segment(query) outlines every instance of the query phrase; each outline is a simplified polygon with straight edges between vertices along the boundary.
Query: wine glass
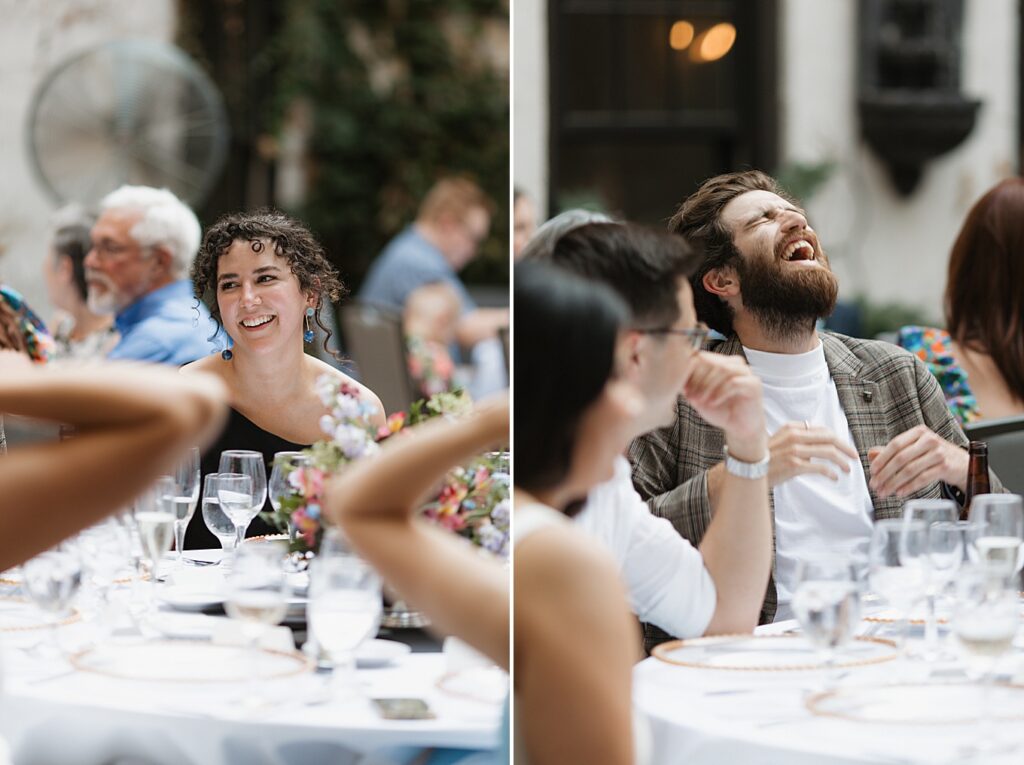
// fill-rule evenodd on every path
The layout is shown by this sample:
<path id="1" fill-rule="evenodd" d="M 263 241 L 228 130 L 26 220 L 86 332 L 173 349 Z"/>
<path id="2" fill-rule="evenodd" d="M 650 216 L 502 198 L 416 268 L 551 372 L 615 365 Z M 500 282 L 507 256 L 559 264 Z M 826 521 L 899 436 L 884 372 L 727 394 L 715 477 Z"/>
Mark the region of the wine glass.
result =
<path id="1" fill-rule="evenodd" d="M 319 646 L 327 651 L 334 666 L 334 687 L 344 685 L 353 672 L 355 651 L 362 642 L 376 635 L 380 625 L 382 610 L 382 583 L 376 571 L 349 548 L 339 530 L 331 528 L 325 532 L 319 554 L 310 566 L 309 602 L 307 608 L 310 629 Z"/>
<path id="2" fill-rule="evenodd" d="M 78 552 L 67 542 L 34 557 L 22 565 L 23 587 L 32 602 L 42 610 L 57 617 L 51 625 L 50 635 L 53 648 L 57 654 L 61 653 L 56 631 L 59 623 L 59 618 L 67 614 L 72 600 L 80 588 L 82 577 L 82 564 Z"/>
<path id="3" fill-rule="evenodd" d="M 836 650 L 847 644 L 852 638 L 860 620 L 860 592 L 855 571 L 850 562 L 840 555 L 821 555 L 808 558 L 797 562 L 796 573 L 796 588 L 793 595 L 792 608 L 802 630 L 809 642 L 824 654 L 826 667 L 831 670 L 835 663 Z"/>
<path id="4" fill-rule="evenodd" d="M 254 500 L 253 480 L 251 476 L 237 473 L 219 473 L 216 480 L 217 496 L 221 510 L 233 523 L 235 534 L 234 550 L 236 557 L 244 539 L 245 531 L 252 517 L 251 512 Z"/>
<path id="5" fill-rule="evenodd" d="M 174 479 L 169 476 L 160 476 L 149 492 L 144 493 L 136 502 L 133 515 L 138 530 L 142 553 L 142 563 L 147 567 L 153 582 L 157 580 L 157 572 L 163 555 L 170 550 L 173 539 L 176 518 L 172 501 L 175 496 L 176 489 Z"/>
<path id="6" fill-rule="evenodd" d="M 127 571 L 131 565 L 131 540 L 128 528 L 113 519 L 107 519 L 81 532 L 78 537 L 78 542 L 87 571 L 87 577 L 94 587 L 98 597 L 99 617 L 99 625 L 104 628 L 115 621 L 115 615 L 112 607 L 111 592 L 117 577 Z"/>
<path id="7" fill-rule="evenodd" d="M 236 504 L 234 515 L 228 514 L 239 528 L 237 540 L 239 545 L 244 539 L 246 530 L 251 521 L 262 509 L 267 496 L 267 484 L 265 464 L 263 456 L 260 452 L 244 450 L 228 450 L 221 453 L 218 473 L 239 474 L 251 478 L 251 502 L 244 516 Z M 228 509 L 222 497 L 221 503 L 227 513 Z"/>
<path id="8" fill-rule="evenodd" d="M 284 618 L 287 608 L 287 598 L 290 592 L 283 567 L 283 562 L 288 549 L 283 541 L 268 541 L 261 544 L 246 545 L 236 550 L 236 557 L 226 581 L 225 610 L 228 616 L 239 621 L 243 637 L 253 659 L 250 687 L 250 692 L 246 698 L 246 704 L 257 705 L 262 703 L 258 686 L 260 649 L 259 641 L 269 627 L 277 624 Z"/>
<path id="9" fill-rule="evenodd" d="M 178 566 L 183 565 L 186 560 L 183 555 L 184 539 L 187 527 L 193 516 L 199 499 L 200 483 L 200 454 L 197 447 L 192 447 L 179 462 L 172 476 L 174 488 L 173 496 L 168 500 L 176 518 L 174 527 Z"/>
<path id="10" fill-rule="evenodd" d="M 922 554 L 927 548 L 928 526 L 922 521 L 905 521 L 901 519 L 878 520 L 874 525 L 869 547 L 869 582 L 872 590 L 885 599 L 897 613 L 897 634 L 901 648 L 905 645 L 910 616 L 914 606 L 924 595 L 924 574 L 923 566 L 913 564 L 911 559 Z M 909 562 L 904 563 L 900 555 L 901 545 L 914 552 L 914 556 L 903 555 Z"/>
<path id="11" fill-rule="evenodd" d="M 1019 574 L 1024 560 L 1022 553 L 1022 541 L 1024 537 L 1024 504 L 1020 495 L 1008 494 L 982 494 L 973 498 L 968 520 L 980 527 L 969 552 L 973 561 L 986 568 L 994 577 L 1006 578 Z"/>
<path id="12" fill-rule="evenodd" d="M 204 477 L 202 505 L 202 518 L 207 527 L 218 539 L 222 548 L 222 557 L 218 564 L 225 559 L 229 553 L 234 551 L 237 540 L 237 534 L 236 525 L 221 508 L 218 493 L 221 474 L 212 472 Z"/>
<path id="13" fill-rule="evenodd" d="M 925 657 L 931 661 L 938 656 L 938 632 L 936 612 L 936 600 L 942 580 L 940 576 L 934 574 L 930 558 L 926 555 L 924 559 L 916 562 L 924 566 L 926 614 L 925 629 Z M 959 512 L 957 505 L 952 500 L 936 499 L 913 499 L 904 504 L 904 521 L 922 520 L 929 528 L 936 523 L 954 523 L 958 520 Z"/>
<path id="14" fill-rule="evenodd" d="M 981 726 L 976 739 L 979 743 L 974 753 L 992 753 L 999 750 L 992 721 L 993 713 L 991 699 L 996 667 L 1000 658 L 1010 650 L 1018 626 L 1019 612 L 1018 593 L 1010 578 L 996 579 L 990 566 L 967 566 L 957 582 L 952 623 L 952 629 L 967 665 L 968 674 L 982 681 L 982 698 L 979 711 Z"/>
<path id="15" fill-rule="evenodd" d="M 268 490 L 269 500 L 275 512 L 280 512 L 282 499 L 299 494 L 289 482 L 289 477 L 294 470 L 312 464 L 309 456 L 301 452 L 290 451 L 275 452 Z M 289 523 L 289 538 L 294 537 L 294 530 Z"/>

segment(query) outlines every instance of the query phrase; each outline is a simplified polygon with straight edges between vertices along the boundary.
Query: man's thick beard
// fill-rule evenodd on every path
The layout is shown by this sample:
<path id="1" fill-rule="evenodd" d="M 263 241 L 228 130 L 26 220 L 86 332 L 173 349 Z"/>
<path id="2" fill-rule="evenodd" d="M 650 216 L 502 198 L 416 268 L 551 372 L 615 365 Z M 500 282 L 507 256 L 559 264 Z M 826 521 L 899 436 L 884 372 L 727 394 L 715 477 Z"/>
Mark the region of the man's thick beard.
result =
<path id="1" fill-rule="evenodd" d="M 838 281 L 827 266 L 804 270 L 793 269 L 793 273 L 787 273 L 779 261 L 765 257 L 756 257 L 748 260 L 741 257 L 737 261 L 737 270 L 740 281 L 743 305 L 761 326 L 765 333 L 774 339 L 786 339 L 813 329 L 817 320 L 828 317 L 834 310 L 838 295 Z"/>

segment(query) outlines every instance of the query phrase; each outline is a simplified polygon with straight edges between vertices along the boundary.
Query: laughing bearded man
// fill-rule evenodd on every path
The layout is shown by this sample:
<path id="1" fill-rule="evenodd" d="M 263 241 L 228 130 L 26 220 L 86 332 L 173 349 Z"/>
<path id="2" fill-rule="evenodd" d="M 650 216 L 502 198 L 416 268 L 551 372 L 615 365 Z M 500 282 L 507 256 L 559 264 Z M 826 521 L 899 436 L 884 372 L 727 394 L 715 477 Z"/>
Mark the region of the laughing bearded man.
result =
<path id="1" fill-rule="evenodd" d="M 761 613 L 761 622 L 788 617 L 798 561 L 823 550 L 844 554 L 866 553 L 874 519 L 900 516 L 906 498 L 962 497 L 968 473 L 967 439 L 948 410 L 938 384 L 917 357 L 893 345 L 817 331 L 816 322 L 832 313 L 839 287 L 823 250 L 804 213 L 771 177 L 757 170 L 721 175 L 705 182 L 678 210 L 668 226 L 703 253 L 703 262 L 691 280 L 698 316 L 727 339 L 711 342 L 709 350 L 725 355 L 743 355 L 763 385 L 770 454 L 769 480 L 774 510 L 776 554 L 773 579 Z M 634 484 L 656 515 L 669 519 L 681 535 L 698 545 L 714 512 L 724 476 L 722 432 L 707 423 L 682 399 L 678 400 L 676 424 L 636 439 L 630 449 Z M 993 491 L 1002 489 L 993 475 Z"/>

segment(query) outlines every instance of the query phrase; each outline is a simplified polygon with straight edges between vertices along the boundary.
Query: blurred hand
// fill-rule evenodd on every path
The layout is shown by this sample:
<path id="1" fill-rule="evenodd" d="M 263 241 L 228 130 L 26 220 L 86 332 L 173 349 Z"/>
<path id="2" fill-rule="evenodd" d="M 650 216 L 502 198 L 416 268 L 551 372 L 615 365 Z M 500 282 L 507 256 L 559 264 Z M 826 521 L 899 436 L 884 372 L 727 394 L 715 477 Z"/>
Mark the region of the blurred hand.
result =
<path id="1" fill-rule="evenodd" d="M 868 486 L 881 498 L 892 496 L 904 496 L 924 488 L 936 481 L 943 481 L 962 490 L 966 489 L 969 457 L 967 451 L 947 441 L 922 424 L 900 434 L 883 447 L 872 447 L 868 452 L 872 476 Z"/>
<path id="2" fill-rule="evenodd" d="M 771 454 L 768 479 L 770 487 L 774 487 L 797 476 L 807 474 L 819 474 L 838 481 L 837 468 L 848 474 L 851 469 L 850 461 L 858 459 L 858 453 L 828 428 L 808 425 L 804 422 L 790 422 L 781 427 L 768 441 Z"/>
<path id="3" fill-rule="evenodd" d="M 753 462 L 764 458 L 767 445 L 766 427 L 761 383 L 742 357 L 729 357 L 700 351 L 693 361 L 692 369 L 682 393 L 698 414 L 710 424 L 723 430 L 730 453 L 739 460 Z"/>

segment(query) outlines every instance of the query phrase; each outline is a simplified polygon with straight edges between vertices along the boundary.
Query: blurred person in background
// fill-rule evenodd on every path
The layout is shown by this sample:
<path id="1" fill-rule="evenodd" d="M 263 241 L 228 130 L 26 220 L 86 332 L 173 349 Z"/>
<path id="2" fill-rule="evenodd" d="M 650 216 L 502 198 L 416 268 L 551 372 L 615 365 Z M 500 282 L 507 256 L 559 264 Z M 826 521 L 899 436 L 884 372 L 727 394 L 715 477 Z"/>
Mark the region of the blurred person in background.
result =
<path id="1" fill-rule="evenodd" d="M 422 395 L 428 397 L 460 387 L 456 379 L 456 367 L 449 350 L 455 338 L 460 312 L 459 295 L 449 283 L 437 282 L 419 287 L 410 293 L 403 311 L 403 331 L 408 351 L 409 372 Z"/>
<path id="2" fill-rule="evenodd" d="M 50 301 L 58 311 L 52 323 L 55 345 L 54 358 L 92 359 L 106 357 L 118 342 L 119 336 L 113 324 L 113 315 L 92 313 L 87 304 L 88 288 L 85 277 L 84 259 L 91 248 L 91 229 L 97 219 L 76 204 L 60 209 L 54 216 L 54 230 L 48 254 L 44 259 L 44 277 Z"/>
<path id="3" fill-rule="evenodd" d="M 190 445 L 206 445 L 223 422 L 224 385 L 206 375 L 185 379 L 171 370 L 122 363 L 63 369 L 36 368 L 21 354 L 0 350 L 0 412 L 74 425 L 76 434 L 71 440 L 13 448 L 0 462 L 0 571 L 18 564 L 124 506 L 160 474 L 167 471 Z M 40 523 L 40 509 L 45 509 L 46 523 Z"/>
<path id="4" fill-rule="evenodd" d="M 614 221 L 604 214 L 575 208 L 561 212 L 538 227 L 524 248 L 520 256 L 524 260 L 550 258 L 559 239 L 568 232 L 589 223 L 609 223 Z"/>
<path id="5" fill-rule="evenodd" d="M 990 189 L 969 211 L 950 254 L 944 304 L 946 329 L 912 326 L 901 328 L 897 343 L 917 355 L 938 380 L 950 409 L 962 424 L 985 419 L 1024 415 L 1024 178 L 1010 178 Z"/>
<path id="6" fill-rule="evenodd" d="M 593 488 L 613 477 L 616 459 L 627 446 L 643 404 L 641 391 L 621 375 L 626 347 L 620 341 L 630 322 L 628 309 L 612 291 L 544 263 L 524 262 L 515 268 L 513 296 L 516 324 L 514 403 L 515 484 L 513 529 L 514 579 L 514 667 L 516 763 L 597 763 L 617 765 L 644 761 L 644 725 L 634 725 L 631 697 L 631 670 L 640 653 L 638 635 L 615 562 L 603 547 L 570 521 Z"/>
<path id="7" fill-rule="evenodd" d="M 92 247 L 84 260 L 89 310 L 96 314 L 112 315 L 121 339 L 107 356 L 112 359 L 128 359 L 181 365 L 209 355 L 213 350 L 209 339 L 213 326 L 206 308 L 194 300 L 187 274 L 201 239 L 201 229 L 195 214 L 169 190 L 139 186 L 123 186 L 105 197 L 100 204 L 101 213 L 91 232 Z"/>
<path id="8" fill-rule="evenodd" d="M 210 372 L 224 383 L 230 395 L 229 420 L 222 434 L 202 458 L 201 474 L 218 473 L 220 452 L 235 448 L 262 452 L 269 477 L 275 452 L 298 451 L 325 437 L 319 421 L 327 411 L 317 391 L 321 375 L 357 389 L 373 427 L 385 425 L 383 407 L 376 395 L 335 368 L 305 352 L 306 344 L 315 341 L 314 322 L 326 333 L 323 342 L 325 350 L 331 333 L 319 316 L 325 301 L 340 301 L 344 288 L 321 246 L 303 224 L 273 209 L 227 214 L 208 229 L 191 273 L 196 297 L 205 300 L 213 318 L 232 342 L 231 348 L 183 367 L 183 373 Z M 197 514 L 186 531 L 186 549 L 215 547 L 218 542 Z M 248 536 L 278 531 L 258 516 L 249 526 Z M 268 497 L 265 509 L 272 509 Z"/>
<path id="9" fill-rule="evenodd" d="M 523 250 L 536 231 L 537 225 L 535 204 L 531 197 L 521 190 L 515 188 L 513 198 L 513 257 L 517 262 L 520 258 Z"/>

